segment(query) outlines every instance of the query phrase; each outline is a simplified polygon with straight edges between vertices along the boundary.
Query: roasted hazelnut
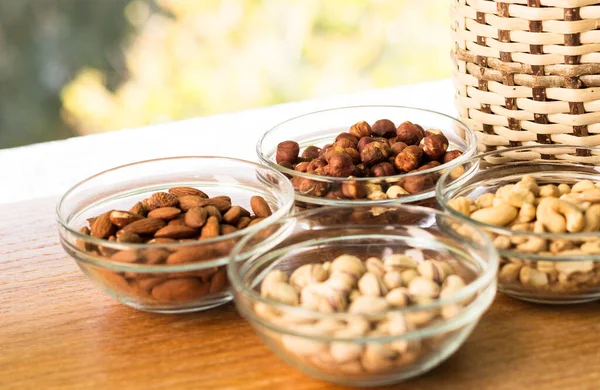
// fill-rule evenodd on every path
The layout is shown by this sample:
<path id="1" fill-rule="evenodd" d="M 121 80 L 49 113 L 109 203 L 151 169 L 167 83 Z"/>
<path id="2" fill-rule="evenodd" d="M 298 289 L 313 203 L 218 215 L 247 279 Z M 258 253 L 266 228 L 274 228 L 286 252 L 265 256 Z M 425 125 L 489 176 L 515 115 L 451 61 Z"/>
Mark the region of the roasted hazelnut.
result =
<path id="1" fill-rule="evenodd" d="M 301 156 L 305 161 L 311 161 L 314 159 L 319 157 L 321 152 L 321 148 L 314 146 L 308 146 L 303 152 Z"/>
<path id="2" fill-rule="evenodd" d="M 408 121 L 401 123 L 401 125 L 397 127 L 396 134 L 398 142 L 403 142 L 408 145 L 418 145 L 424 137 L 425 135 L 422 129 L 418 126 Z"/>
<path id="3" fill-rule="evenodd" d="M 364 164 L 360 163 L 355 165 L 355 170 L 353 176 L 358 177 L 369 177 L 370 175 L 370 171 L 368 167 Z"/>
<path id="4" fill-rule="evenodd" d="M 441 165 L 441 163 L 437 161 L 431 161 L 426 164 L 423 165 L 417 169 L 417 171 L 421 171 L 429 169 L 434 168 Z"/>
<path id="5" fill-rule="evenodd" d="M 330 167 L 329 165 L 325 165 L 325 166 L 318 167 L 313 173 L 320 176 L 330 176 Z"/>
<path id="6" fill-rule="evenodd" d="M 351 158 L 349 154 L 344 152 L 342 153 L 336 153 L 332 155 L 329 159 L 329 175 L 335 177 L 346 177 L 351 176 L 354 172 L 354 165 Z"/>
<path id="7" fill-rule="evenodd" d="M 434 184 L 435 184 L 433 178 L 429 175 L 418 175 L 416 176 L 409 176 L 403 179 L 402 187 L 411 194 L 415 194 L 433 188 Z"/>
<path id="8" fill-rule="evenodd" d="M 443 159 L 442 160 L 444 164 L 445 164 L 459 157 L 463 154 L 463 152 L 458 150 L 453 150 L 451 151 L 447 151 L 444 155 Z"/>
<path id="9" fill-rule="evenodd" d="M 367 137 L 371 136 L 372 132 L 371 127 L 367 122 L 363 121 L 362 121 L 355 124 L 350 127 L 349 133 L 357 137 L 358 138 Z"/>
<path id="10" fill-rule="evenodd" d="M 293 164 L 297 161 L 299 153 L 299 143 L 292 141 L 285 141 L 278 144 L 277 148 L 276 157 L 276 163 L 280 164 L 285 161 L 291 164 Z"/>
<path id="11" fill-rule="evenodd" d="M 372 125 L 371 129 L 373 135 L 388 138 L 392 137 L 396 135 L 396 127 L 393 122 L 387 119 L 382 119 L 377 121 Z"/>
<path id="12" fill-rule="evenodd" d="M 323 158 L 321 157 L 311 161 L 307 167 L 307 171 L 308 173 L 312 173 L 316 171 L 319 168 L 327 165 L 327 161 Z"/>
<path id="13" fill-rule="evenodd" d="M 390 150 L 390 154 L 395 157 L 397 155 L 403 151 L 408 145 L 406 143 L 399 141 L 391 145 Z"/>
<path id="14" fill-rule="evenodd" d="M 359 153 L 357 149 L 353 148 L 347 148 L 343 150 L 352 158 L 352 162 L 355 164 L 357 164 L 361 163 L 360 153 Z"/>
<path id="15" fill-rule="evenodd" d="M 400 153 L 395 157 L 394 164 L 397 170 L 403 173 L 406 173 L 416 169 L 420 166 L 423 156 L 423 152 L 419 146 L 413 145 L 407 147 Z"/>
<path id="16" fill-rule="evenodd" d="M 346 140 L 350 142 L 354 145 L 355 148 L 358 143 L 359 139 L 359 138 L 349 133 L 341 133 L 336 137 L 335 142 L 337 142 L 342 140 Z"/>
<path id="17" fill-rule="evenodd" d="M 324 156 L 331 147 L 333 147 L 333 144 L 326 144 L 326 146 L 325 144 L 321 150 L 320 155 L 320 156 Z"/>
<path id="18" fill-rule="evenodd" d="M 449 144 L 448 139 L 442 134 L 429 133 L 423 140 L 423 152 L 427 158 L 431 161 L 441 161 L 445 154 L 448 148 Z"/>
<path id="19" fill-rule="evenodd" d="M 329 162 L 330 159 L 333 155 L 338 154 L 346 154 L 345 150 L 346 149 L 338 146 L 333 146 L 329 148 L 328 148 L 326 152 L 323 156 L 326 161 Z"/>
<path id="20" fill-rule="evenodd" d="M 395 143 L 399 142 L 396 136 L 392 137 L 389 137 L 391 138 L 387 139 L 389 145 L 391 146 Z"/>
<path id="21" fill-rule="evenodd" d="M 286 161 L 282 161 L 282 162 L 278 164 L 282 167 L 293 170 L 295 169 L 293 164 L 290 163 Z"/>
<path id="22" fill-rule="evenodd" d="M 291 181 L 293 185 L 295 190 L 299 193 L 303 195 L 307 195 L 312 196 L 321 197 L 325 195 L 329 189 L 329 184 L 324 182 L 312 180 L 311 179 L 295 176 L 297 177 L 293 177 Z"/>
<path id="23" fill-rule="evenodd" d="M 385 161 L 389 157 L 389 153 L 385 147 L 382 143 L 376 141 L 368 144 L 364 148 L 360 154 L 361 160 L 364 164 L 369 165 L 373 165 Z"/>
<path id="24" fill-rule="evenodd" d="M 361 199 L 366 197 L 366 189 L 363 183 L 355 181 L 349 181 L 343 183 L 341 189 L 343 194 L 346 198 L 355 199 Z"/>
<path id="25" fill-rule="evenodd" d="M 335 190 L 330 190 L 325 196 L 325 198 L 330 199 L 340 200 L 345 198 L 341 188 L 339 188 Z"/>
<path id="26" fill-rule="evenodd" d="M 302 162 L 298 164 L 293 168 L 293 169 L 298 172 L 307 172 L 310 164 L 309 162 Z"/>
<path id="27" fill-rule="evenodd" d="M 352 148 L 356 147 L 357 143 L 353 143 L 352 141 L 346 138 L 342 138 L 334 142 L 333 146 L 336 147 L 340 147 L 345 149 L 348 148 Z"/>
<path id="28" fill-rule="evenodd" d="M 365 146 L 371 143 L 376 141 L 374 138 L 370 137 L 364 137 L 360 139 L 356 147 L 359 152 L 360 153 L 361 153 Z"/>
<path id="29" fill-rule="evenodd" d="M 391 176 L 396 174 L 396 172 L 393 166 L 388 162 L 383 162 L 373 166 L 371 169 L 371 175 L 375 177 L 380 177 Z"/>

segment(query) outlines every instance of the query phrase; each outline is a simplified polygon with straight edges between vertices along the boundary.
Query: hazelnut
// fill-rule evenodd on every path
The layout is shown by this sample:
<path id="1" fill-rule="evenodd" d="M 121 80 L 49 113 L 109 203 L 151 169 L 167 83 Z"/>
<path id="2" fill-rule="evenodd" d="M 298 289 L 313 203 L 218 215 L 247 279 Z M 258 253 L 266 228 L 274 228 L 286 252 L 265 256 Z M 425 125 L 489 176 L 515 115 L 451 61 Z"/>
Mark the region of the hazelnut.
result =
<path id="1" fill-rule="evenodd" d="M 395 157 L 397 155 L 403 151 L 408 145 L 406 143 L 398 141 L 398 142 L 395 143 L 391 145 L 390 149 L 391 155 Z"/>
<path id="2" fill-rule="evenodd" d="M 360 154 L 357 149 L 353 148 L 347 148 L 343 150 L 352 158 L 352 162 L 355 164 L 357 164 L 361 163 Z"/>
<path id="3" fill-rule="evenodd" d="M 293 177 L 291 181 L 293 185 L 295 190 L 299 193 L 303 195 L 315 196 L 319 197 L 324 196 L 329 189 L 329 184 L 324 182 L 312 180 L 311 179 L 295 176 L 297 177 Z"/>
<path id="4" fill-rule="evenodd" d="M 307 168 L 306 172 L 310 173 L 314 173 L 317 169 L 327 165 L 327 161 L 323 158 L 320 157 L 311 161 L 307 167 Z"/>
<path id="5" fill-rule="evenodd" d="M 299 143 L 292 141 L 285 141 L 278 144 L 277 148 L 276 157 L 276 163 L 280 164 L 285 161 L 293 165 L 297 160 L 299 153 Z"/>
<path id="6" fill-rule="evenodd" d="M 366 197 L 366 190 L 365 186 L 361 183 L 356 181 L 349 181 L 343 183 L 341 189 L 342 193 L 346 198 L 355 199 L 361 199 Z"/>
<path id="7" fill-rule="evenodd" d="M 350 127 L 349 133 L 357 137 L 358 138 L 367 137 L 371 136 L 372 132 L 371 127 L 367 122 L 363 121 L 362 121 L 355 124 Z"/>
<path id="8" fill-rule="evenodd" d="M 365 146 L 360 154 L 361 159 L 364 164 L 369 165 L 373 165 L 384 161 L 388 158 L 389 154 L 382 143 L 376 141 L 369 144 Z"/>
<path id="9" fill-rule="evenodd" d="M 463 152 L 458 150 L 454 150 L 450 151 L 447 151 L 444 155 L 442 160 L 444 164 L 445 164 L 459 157 L 463 154 Z"/>
<path id="10" fill-rule="evenodd" d="M 335 190 L 330 190 L 325 196 L 325 198 L 330 199 L 340 200 L 345 198 L 341 188 L 339 188 Z"/>
<path id="11" fill-rule="evenodd" d="M 355 148 L 358 143 L 359 139 L 355 136 L 349 133 L 340 133 L 336 138 L 334 143 L 339 141 L 344 140 L 351 142 Z"/>
<path id="12" fill-rule="evenodd" d="M 353 176 L 358 177 L 369 177 L 370 175 L 370 171 L 368 167 L 364 164 L 360 163 L 355 165 L 355 168 Z"/>
<path id="13" fill-rule="evenodd" d="M 279 165 L 282 167 L 292 170 L 296 170 L 295 169 L 294 165 L 286 161 L 282 161 Z M 291 176 L 286 174 L 286 175 L 288 178 Z"/>
<path id="14" fill-rule="evenodd" d="M 393 122 L 387 119 L 382 119 L 377 121 L 372 125 L 371 129 L 373 135 L 388 138 L 393 137 L 396 133 L 396 127 Z"/>
<path id="15" fill-rule="evenodd" d="M 407 121 L 398 126 L 396 133 L 397 139 L 399 142 L 403 142 L 409 145 L 418 145 L 424 137 L 425 135 L 421 127 L 408 121 Z"/>
<path id="16" fill-rule="evenodd" d="M 293 168 L 293 169 L 298 172 L 307 172 L 310 164 L 309 162 L 302 162 L 298 164 Z"/>
<path id="17" fill-rule="evenodd" d="M 396 172 L 394 168 L 391 163 L 385 162 L 381 162 L 381 163 L 374 165 L 371 169 L 371 175 L 375 177 L 380 177 L 391 176 L 396 174 Z"/>
<path id="18" fill-rule="evenodd" d="M 431 161 L 423 165 L 417 169 L 417 171 L 421 171 L 434 168 L 440 166 L 441 164 L 440 162 L 436 161 Z"/>
<path id="19" fill-rule="evenodd" d="M 449 145 L 449 141 L 443 134 L 429 133 L 423 140 L 423 152 L 427 158 L 431 161 L 441 161 L 445 154 L 447 150 Z"/>
<path id="20" fill-rule="evenodd" d="M 394 164 L 397 170 L 402 173 L 406 173 L 418 168 L 422 162 L 423 152 L 420 147 L 413 145 L 407 147 L 400 153 L 395 157 Z"/>
<path id="21" fill-rule="evenodd" d="M 320 154 L 321 158 L 323 156 L 327 153 L 328 149 L 329 149 L 334 145 L 332 144 L 326 144 L 326 146 L 325 144 L 321 150 Z"/>
<path id="22" fill-rule="evenodd" d="M 352 142 L 350 139 L 344 138 L 342 138 L 334 142 L 333 146 L 336 147 L 340 147 L 345 149 L 348 148 L 352 148 L 356 147 L 357 143 Z"/>
<path id="23" fill-rule="evenodd" d="M 389 145 L 391 146 L 396 143 L 399 142 L 399 141 L 395 135 L 394 137 L 392 137 L 388 139 L 387 140 Z"/>
<path id="24" fill-rule="evenodd" d="M 314 146 L 308 146 L 303 152 L 301 156 L 305 161 L 311 161 L 319 157 L 321 152 L 321 148 Z"/>
<path id="25" fill-rule="evenodd" d="M 345 154 L 345 148 L 337 146 L 333 146 L 327 149 L 327 150 L 322 157 L 328 162 L 333 155 L 338 154 Z"/>
<path id="26" fill-rule="evenodd" d="M 360 154 L 365 146 L 371 143 L 377 141 L 373 138 L 369 137 L 364 137 L 360 139 L 356 147 Z"/>
<path id="27" fill-rule="evenodd" d="M 411 194 L 415 194 L 427 190 L 431 189 L 434 185 L 434 181 L 430 175 L 422 175 L 418 176 L 409 176 L 404 179 L 402 187 Z"/>
<path id="28" fill-rule="evenodd" d="M 325 165 L 316 169 L 313 173 L 320 176 L 330 176 L 330 167 L 329 165 Z"/>
<path id="29" fill-rule="evenodd" d="M 329 175 L 335 177 L 346 177 L 351 176 L 354 172 L 354 167 L 351 156 L 344 152 L 342 153 L 336 153 L 332 155 L 329 159 Z"/>

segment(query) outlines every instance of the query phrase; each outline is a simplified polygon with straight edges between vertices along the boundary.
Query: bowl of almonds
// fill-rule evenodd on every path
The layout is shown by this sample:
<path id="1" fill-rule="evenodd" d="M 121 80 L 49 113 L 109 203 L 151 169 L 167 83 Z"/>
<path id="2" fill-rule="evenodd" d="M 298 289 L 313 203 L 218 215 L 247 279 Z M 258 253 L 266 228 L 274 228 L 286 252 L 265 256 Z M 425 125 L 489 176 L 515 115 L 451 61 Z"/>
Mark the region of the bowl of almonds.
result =
<path id="1" fill-rule="evenodd" d="M 128 306 L 147 311 L 169 313 L 196 311 L 217 306 L 232 300 L 225 268 L 232 248 L 245 234 L 265 228 L 290 213 L 293 206 L 293 188 L 287 179 L 280 173 L 267 167 L 241 160 L 218 157 L 180 157 L 145 161 L 114 168 L 91 177 L 70 188 L 57 205 L 57 215 L 62 246 L 90 279 L 110 295 Z"/>
<path id="2" fill-rule="evenodd" d="M 445 175 L 439 179 L 437 191 L 438 201 L 447 212 L 470 225 L 455 224 L 449 228 L 459 235 L 468 237 L 472 232 L 471 223 L 488 234 L 501 255 L 498 286 L 500 291 L 517 298 L 532 302 L 561 304 L 586 302 L 600 299 L 600 169 L 600 148 L 591 147 L 546 145 L 533 147 L 521 147 L 488 152 L 463 163 L 465 174 L 458 179 Z"/>
<path id="3" fill-rule="evenodd" d="M 257 153 L 261 162 L 283 173 L 291 180 L 296 192 L 296 208 L 303 209 L 327 205 L 336 206 L 368 204 L 409 203 L 435 207 L 435 184 L 442 172 L 451 171 L 475 153 L 477 143 L 474 133 L 460 121 L 439 113 L 420 109 L 396 106 L 358 106 L 324 110 L 300 116 L 279 124 L 264 134 L 257 144 Z"/>
<path id="4" fill-rule="evenodd" d="M 257 333 L 276 354 L 289 364 L 315 377 L 344 385 L 371 386 L 395 383 L 428 371 L 452 355 L 467 338 L 495 296 L 498 254 L 484 233 L 457 240 L 439 228 L 460 221 L 430 208 L 410 205 L 362 206 L 350 207 L 323 207 L 303 212 L 276 222 L 276 238 L 265 244 L 265 237 L 273 237 L 271 230 L 257 231 L 245 237 L 237 244 L 227 269 L 238 311 L 249 321 Z"/>

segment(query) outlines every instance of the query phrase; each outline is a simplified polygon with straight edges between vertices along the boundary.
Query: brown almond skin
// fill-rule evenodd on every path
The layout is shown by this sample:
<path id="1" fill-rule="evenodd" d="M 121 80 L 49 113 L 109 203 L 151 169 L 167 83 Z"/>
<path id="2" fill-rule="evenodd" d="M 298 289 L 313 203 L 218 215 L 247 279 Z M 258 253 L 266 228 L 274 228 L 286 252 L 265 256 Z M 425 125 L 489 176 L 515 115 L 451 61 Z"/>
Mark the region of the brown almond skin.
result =
<path id="1" fill-rule="evenodd" d="M 115 227 L 110 219 L 110 213 L 104 213 L 96 218 L 94 222 L 91 227 L 90 234 L 91 236 L 99 238 L 107 238 L 115 232 Z"/>
<path id="2" fill-rule="evenodd" d="M 243 209 L 239 206 L 233 206 L 224 214 L 222 219 L 225 223 L 233 225 L 235 225 L 243 215 Z"/>
<path id="3" fill-rule="evenodd" d="M 260 218 L 265 218 L 271 216 L 272 212 L 268 204 L 263 197 L 257 196 L 253 196 L 250 202 L 251 208 L 255 215 Z"/>
<path id="4" fill-rule="evenodd" d="M 216 196 L 218 197 L 209 198 L 207 201 L 207 205 L 210 205 L 215 207 L 222 213 L 226 212 L 228 210 L 232 207 L 231 200 L 229 197 L 225 196 Z"/>
<path id="5" fill-rule="evenodd" d="M 146 216 L 147 212 L 146 208 L 145 207 L 142 202 L 138 202 L 128 211 L 134 214 L 137 214 L 142 216 Z"/>
<path id="6" fill-rule="evenodd" d="M 238 229 L 239 230 L 246 228 L 250 223 L 252 221 L 251 218 L 247 217 L 241 217 L 236 226 Z"/>
<path id="7" fill-rule="evenodd" d="M 161 302 L 188 302 L 206 295 L 209 291 L 209 285 L 196 278 L 178 278 L 176 279 L 169 279 L 159 284 L 152 289 L 152 297 Z"/>
<path id="8" fill-rule="evenodd" d="M 186 211 L 194 207 L 204 207 L 207 203 L 207 199 L 196 195 L 185 195 L 179 197 L 179 206 L 181 210 Z"/>
<path id="9" fill-rule="evenodd" d="M 202 191 L 198 189 L 190 187 L 173 187 L 168 190 L 169 193 L 174 195 L 178 197 L 189 195 L 198 196 L 204 198 L 208 198 L 208 195 Z"/>
<path id="10" fill-rule="evenodd" d="M 111 222 L 115 225 L 121 228 L 135 221 L 144 218 L 141 215 L 129 212 L 128 211 L 114 210 L 109 215 Z"/>
<path id="11" fill-rule="evenodd" d="M 222 214 L 215 206 L 211 205 L 208 205 L 203 208 L 207 211 L 209 217 L 212 216 L 216 217 L 220 223 L 221 219 L 222 221 Z"/>
<path id="12" fill-rule="evenodd" d="M 168 256 L 166 263 L 170 265 L 193 263 L 194 262 L 210 260 L 213 256 L 213 250 L 212 246 L 202 245 L 192 247 L 180 249 Z"/>
<path id="13" fill-rule="evenodd" d="M 182 226 L 186 225 L 185 220 L 185 215 L 181 215 L 171 220 L 167 223 L 167 226 Z"/>
<path id="14" fill-rule="evenodd" d="M 178 206 L 179 202 L 179 198 L 172 194 L 164 192 L 158 192 L 152 194 L 146 201 L 145 205 L 149 212 L 157 208 L 166 207 L 174 207 Z"/>
<path id="15" fill-rule="evenodd" d="M 177 241 L 178 240 L 167 238 L 153 238 L 146 243 L 149 244 L 165 244 L 176 243 Z"/>
<path id="16" fill-rule="evenodd" d="M 185 219 L 184 220 L 186 225 L 193 228 L 201 228 L 205 224 L 208 217 L 208 213 L 206 209 L 202 207 L 194 207 L 189 210 L 185 215 Z"/>
<path id="17" fill-rule="evenodd" d="M 210 282 L 209 293 L 216 293 L 222 291 L 225 287 L 227 283 L 227 279 L 226 270 L 223 266 L 212 278 Z"/>
<path id="18" fill-rule="evenodd" d="M 252 226 L 263 221 L 266 218 L 256 218 L 254 219 L 250 222 L 248 226 Z"/>
<path id="19" fill-rule="evenodd" d="M 160 229 L 154 233 L 154 238 L 164 238 L 179 239 L 190 238 L 194 237 L 198 234 L 198 230 L 194 228 L 184 225 L 180 226 L 174 225 L 169 225 L 171 226 L 166 226 Z"/>
<path id="20" fill-rule="evenodd" d="M 137 259 L 139 258 L 135 250 L 125 250 L 124 251 L 120 251 L 115 253 L 111 256 L 111 260 L 128 263 L 134 263 L 139 260 Z"/>
<path id="21" fill-rule="evenodd" d="M 143 241 L 141 237 L 138 234 L 122 230 L 118 230 L 116 234 L 116 242 L 123 243 L 140 243 Z"/>
<path id="22" fill-rule="evenodd" d="M 220 226 L 220 234 L 223 235 L 230 234 L 237 231 L 238 229 L 234 226 L 227 224 L 223 224 L 221 225 Z"/>
<path id="23" fill-rule="evenodd" d="M 160 264 L 165 263 L 167 259 L 170 254 L 170 252 L 165 249 L 159 248 L 148 249 L 144 250 L 142 256 L 145 263 L 153 265 L 156 264 Z"/>
<path id="24" fill-rule="evenodd" d="M 146 218 L 133 222 L 124 227 L 123 230 L 141 235 L 148 235 L 153 234 L 160 229 L 166 225 L 165 221 L 161 219 L 151 218 Z"/>
<path id="25" fill-rule="evenodd" d="M 166 220 L 170 220 L 180 215 L 182 211 L 178 208 L 174 207 L 161 207 L 163 208 L 158 208 L 153 210 L 148 213 L 148 217 L 151 218 L 157 218 Z"/>
<path id="26" fill-rule="evenodd" d="M 212 216 L 207 219 L 207 220 L 205 224 L 202 228 L 200 236 L 200 239 L 207 239 L 217 237 L 220 235 L 220 227 L 219 222 L 216 217 Z"/>

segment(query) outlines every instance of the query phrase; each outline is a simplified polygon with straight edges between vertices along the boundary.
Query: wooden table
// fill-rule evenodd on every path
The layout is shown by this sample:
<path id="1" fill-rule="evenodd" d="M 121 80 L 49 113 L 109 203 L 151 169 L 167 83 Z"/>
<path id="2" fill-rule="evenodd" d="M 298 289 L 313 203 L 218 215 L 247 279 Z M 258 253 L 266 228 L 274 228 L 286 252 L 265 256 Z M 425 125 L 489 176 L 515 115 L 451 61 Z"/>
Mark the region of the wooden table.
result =
<path id="1" fill-rule="evenodd" d="M 0 206 L 0 389 L 13 389 L 332 389 L 339 388 L 311 378 L 286 365 L 270 352 L 237 313 L 232 304 L 206 312 L 182 315 L 160 315 L 140 312 L 117 303 L 95 287 L 80 271 L 59 245 L 54 215 L 57 195 L 48 196 L 58 188 L 44 186 L 11 199 L 11 187 L 19 194 L 19 177 L 0 177 L 5 204 Z M 401 389 L 545 389 L 600 389 L 600 303 L 559 307 L 526 304 L 500 295 L 463 347 L 447 361 L 426 375 L 397 386 Z M 0 152 L 0 166 L 17 168 L 19 160 L 30 160 L 42 150 L 53 156 L 64 143 Z M 27 184 L 46 179 L 43 174 L 54 174 L 62 183 L 73 184 L 73 172 L 49 172 L 60 161 L 58 156 L 22 167 L 36 172 L 34 177 L 26 176 Z M 127 141 L 134 131 L 104 136 L 82 138 L 67 142 L 87 149 L 88 160 L 93 166 L 96 147 L 103 142 Z M 80 162 L 70 161 L 74 168 L 82 172 L 90 168 Z M 195 122 L 191 121 L 189 131 L 193 131 Z"/>

